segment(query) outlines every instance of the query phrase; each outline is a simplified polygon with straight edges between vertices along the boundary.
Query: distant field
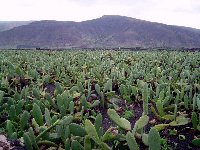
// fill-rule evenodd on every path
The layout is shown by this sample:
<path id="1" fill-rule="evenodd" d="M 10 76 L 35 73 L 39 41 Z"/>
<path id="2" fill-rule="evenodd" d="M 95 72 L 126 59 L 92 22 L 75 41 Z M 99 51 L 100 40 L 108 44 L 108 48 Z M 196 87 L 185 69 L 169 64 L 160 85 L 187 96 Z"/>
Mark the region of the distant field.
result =
<path id="1" fill-rule="evenodd" d="M 46 149 L 65 149 L 80 150 L 101 149 L 106 150 L 113 149 L 128 149 L 132 150 L 143 149 L 157 150 L 161 149 L 165 150 L 172 149 L 197 149 L 200 145 L 200 52 L 156 51 L 76 51 L 12 51 L 6 51 L 4 50 L 0 52 L 0 135 L 4 134 L 8 138 L 8 142 L 0 142 L 5 146 L 11 146 L 21 148 L 25 147 L 29 150 Z M 12 139 L 15 143 L 10 142 Z"/>

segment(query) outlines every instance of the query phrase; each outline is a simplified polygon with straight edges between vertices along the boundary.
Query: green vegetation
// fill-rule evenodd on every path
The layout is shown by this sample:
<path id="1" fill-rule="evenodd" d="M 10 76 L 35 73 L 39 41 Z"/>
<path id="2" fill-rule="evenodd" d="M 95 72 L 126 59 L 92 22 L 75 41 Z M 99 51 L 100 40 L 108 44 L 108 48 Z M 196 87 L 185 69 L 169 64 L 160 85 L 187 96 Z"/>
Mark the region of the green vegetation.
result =
<path id="1" fill-rule="evenodd" d="M 28 150 L 44 148 L 43 149 L 53 148 L 79 150 L 101 149 L 105 150 L 114 149 L 143 149 L 148 148 L 153 150 L 166 149 L 191 148 L 200 146 L 200 56 L 200 52 L 154 51 L 150 52 L 146 51 L 137 52 L 125 51 L 29 51 L 1 51 L 0 56 L 0 132 L 5 134 L 9 140 L 14 140 L 19 139 Z M 186 143 L 184 146 L 181 142 Z"/>

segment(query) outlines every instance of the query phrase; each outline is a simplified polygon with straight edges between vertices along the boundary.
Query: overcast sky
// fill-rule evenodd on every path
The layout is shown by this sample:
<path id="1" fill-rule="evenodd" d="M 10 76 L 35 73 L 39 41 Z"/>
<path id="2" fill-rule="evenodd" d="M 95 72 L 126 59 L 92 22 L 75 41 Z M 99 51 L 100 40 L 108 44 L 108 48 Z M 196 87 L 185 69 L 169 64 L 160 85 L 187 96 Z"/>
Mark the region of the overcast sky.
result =
<path id="1" fill-rule="evenodd" d="M 82 21 L 101 17 L 103 15 L 119 15 L 132 17 L 134 18 L 157 22 L 174 25 L 186 26 L 200 29 L 200 0 L 0 0 L 0 21 L 13 21 L 17 20 L 21 21 L 26 20 L 51 20 L 74 21 Z"/>

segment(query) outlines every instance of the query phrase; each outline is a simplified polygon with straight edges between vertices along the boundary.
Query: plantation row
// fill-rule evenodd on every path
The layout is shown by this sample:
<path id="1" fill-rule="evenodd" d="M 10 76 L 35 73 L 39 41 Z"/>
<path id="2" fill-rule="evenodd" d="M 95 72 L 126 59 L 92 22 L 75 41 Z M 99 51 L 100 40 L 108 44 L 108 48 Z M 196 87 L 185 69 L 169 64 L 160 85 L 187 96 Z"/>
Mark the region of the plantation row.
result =
<path id="1" fill-rule="evenodd" d="M 132 150 L 143 149 L 157 150 L 162 149 L 191 149 L 200 147 L 200 52 L 179 52 L 173 51 L 169 52 L 165 51 L 160 52 L 156 51 L 151 52 L 145 51 L 140 52 L 120 51 L 22 51 L 1 51 L 0 56 L 0 134 L 5 134 L 9 141 L 20 141 L 20 146 L 25 146 L 27 150 L 52 149 L 81 150 L 100 149 L 104 150 L 117 149 L 128 149 Z"/>

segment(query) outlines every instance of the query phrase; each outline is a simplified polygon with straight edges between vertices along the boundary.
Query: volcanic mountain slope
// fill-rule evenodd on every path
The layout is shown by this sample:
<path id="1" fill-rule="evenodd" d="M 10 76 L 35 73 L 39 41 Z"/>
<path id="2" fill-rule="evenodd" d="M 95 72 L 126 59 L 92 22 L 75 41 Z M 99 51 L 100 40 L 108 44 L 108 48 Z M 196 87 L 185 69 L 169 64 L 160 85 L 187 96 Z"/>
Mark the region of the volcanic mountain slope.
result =
<path id="1" fill-rule="evenodd" d="M 104 16 L 100 18 L 92 20 L 80 22 L 62 21 L 52 21 L 48 20 L 44 21 L 36 21 L 26 25 L 16 27 L 9 30 L 0 32 L 0 48 L 15 48 L 21 45 L 27 46 L 38 47 L 58 48 L 79 47 L 102 47 L 100 48 L 109 47 L 164 47 L 200 47 L 200 30 L 186 27 L 174 26 L 157 23 L 145 21 L 128 17 L 120 16 L 110 16 Z"/>
<path id="2" fill-rule="evenodd" d="M 26 25 L 32 22 L 33 21 L 0 21 L 0 32 L 3 31 L 9 30 L 15 27 L 22 26 L 22 25 Z"/>

